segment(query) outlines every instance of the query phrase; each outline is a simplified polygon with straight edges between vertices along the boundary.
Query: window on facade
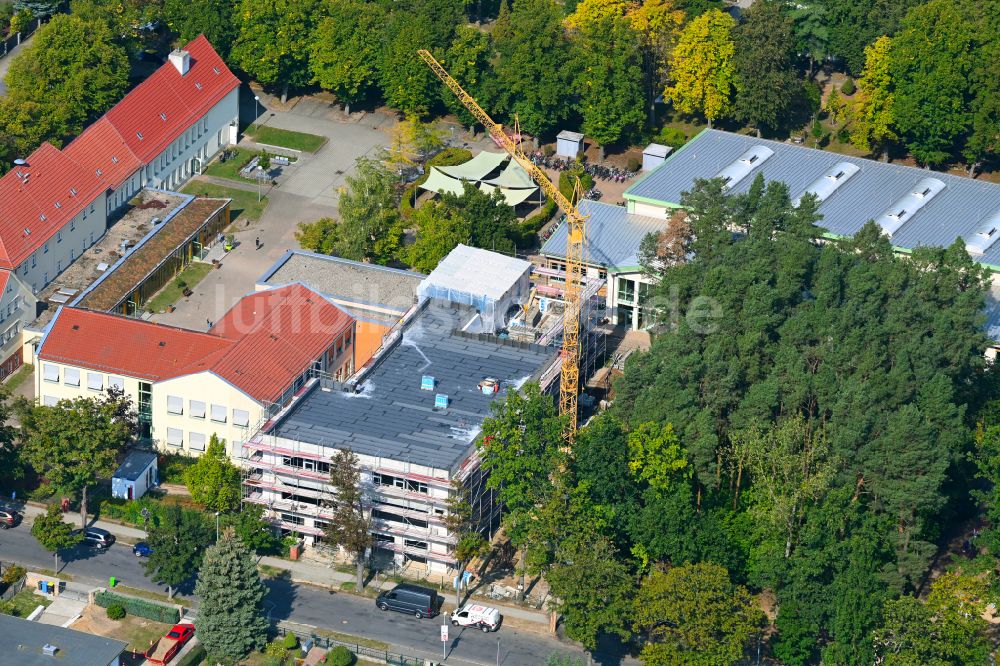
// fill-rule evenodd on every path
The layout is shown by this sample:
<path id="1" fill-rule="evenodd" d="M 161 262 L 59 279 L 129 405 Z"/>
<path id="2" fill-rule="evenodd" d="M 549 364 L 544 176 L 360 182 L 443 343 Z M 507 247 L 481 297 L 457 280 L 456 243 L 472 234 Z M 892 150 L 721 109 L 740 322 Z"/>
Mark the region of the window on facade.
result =
<path id="1" fill-rule="evenodd" d="M 191 450 L 204 451 L 206 438 L 203 433 L 189 432 L 189 446 Z"/>
<path id="2" fill-rule="evenodd" d="M 57 231 L 57 243 L 61 243 L 62 239 L 61 230 Z"/>
<path id="3" fill-rule="evenodd" d="M 70 231 L 74 231 L 75 229 L 75 219 L 71 219 L 70 222 Z"/>
<path id="4" fill-rule="evenodd" d="M 67 367 L 64 372 L 64 384 L 70 386 L 80 386 L 80 369 Z"/>
<path id="5" fill-rule="evenodd" d="M 245 427 L 249 425 L 249 412 L 245 410 L 235 409 L 233 411 L 233 421 L 234 425 Z"/>
<path id="6" fill-rule="evenodd" d="M 427 484 L 420 482 L 390 475 L 376 472 L 373 475 L 373 484 L 379 486 L 391 486 L 412 492 L 427 494 L 428 492 Z"/>
<path id="7" fill-rule="evenodd" d="M 168 427 L 166 430 L 167 434 L 167 444 L 171 446 L 180 447 L 183 443 L 183 431 L 180 429 Z"/>
<path id="8" fill-rule="evenodd" d="M 329 473 L 330 469 L 330 464 L 326 462 L 294 456 L 282 456 L 282 466 L 302 469 L 319 472 L 325 474 Z"/>
<path id="9" fill-rule="evenodd" d="M 87 383 L 88 389 L 99 391 L 103 390 L 103 374 L 99 373 L 88 372 L 87 379 Z"/>
<path id="10" fill-rule="evenodd" d="M 376 519 L 422 528 L 427 528 L 428 524 L 427 521 L 407 517 L 378 509 L 372 509 L 372 517 Z"/>
<path id="11" fill-rule="evenodd" d="M 427 542 L 408 539 L 404 539 L 404 545 L 407 547 L 424 550 L 428 550 L 428 546 Z"/>
<path id="12" fill-rule="evenodd" d="M 203 401 L 190 400 L 189 403 L 189 415 L 194 418 L 205 419 L 206 406 Z"/>
<path id="13" fill-rule="evenodd" d="M 225 423 L 227 419 L 227 408 L 222 405 L 211 404 L 211 420 L 216 422 Z"/>
<path id="14" fill-rule="evenodd" d="M 108 388 L 115 388 L 119 390 L 124 390 L 124 379 L 120 377 L 109 376 L 108 381 Z"/>
<path id="15" fill-rule="evenodd" d="M 33 253 L 31 260 L 31 266 L 32 268 L 36 267 L 36 257 Z"/>
<path id="16" fill-rule="evenodd" d="M 183 414 L 183 398 L 176 396 L 167 396 L 167 412 L 171 414 Z"/>
<path id="17" fill-rule="evenodd" d="M 624 279 L 619 279 L 618 284 L 617 296 L 618 300 L 631 303 L 634 302 L 635 296 L 635 280 Z"/>
<path id="18" fill-rule="evenodd" d="M 43 405 L 45 406 L 52 407 L 56 406 L 58 401 L 56 397 L 47 395 L 43 397 Z"/>
<path id="19" fill-rule="evenodd" d="M 43 253 L 48 253 L 49 249 L 49 244 L 47 243 L 45 243 L 43 247 Z"/>
<path id="20" fill-rule="evenodd" d="M 284 522 L 296 525 L 304 525 L 304 518 L 300 516 L 292 514 L 286 513 L 281 513 L 281 520 Z"/>

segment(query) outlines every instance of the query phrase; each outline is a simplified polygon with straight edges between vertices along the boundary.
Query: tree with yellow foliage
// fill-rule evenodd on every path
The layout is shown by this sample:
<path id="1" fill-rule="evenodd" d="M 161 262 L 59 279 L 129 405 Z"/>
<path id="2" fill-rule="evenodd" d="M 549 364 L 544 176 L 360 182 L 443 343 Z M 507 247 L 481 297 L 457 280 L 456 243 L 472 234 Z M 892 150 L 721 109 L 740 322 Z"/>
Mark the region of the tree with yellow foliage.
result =
<path id="1" fill-rule="evenodd" d="M 731 31 L 736 24 L 732 17 L 718 10 L 713 9 L 692 20 L 681 32 L 671 58 L 670 84 L 664 90 L 664 98 L 672 103 L 676 109 L 686 114 L 702 113 L 711 128 L 714 121 L 729 114 L 732 109 L 732 100 L 736 78 L 734 64 L 735 47 Z"/>
<path id="2" fill-rule="evenodd" d="M 852 122 L 851 141 L 854 146 L 861 150 L 881 153 L 884 162 L 888 157 L 888 146 L 898 138 L 894 128 L 894 96 L 892 92 L 889 65 L 889 55 L 891 47 L 891 39 L 883 35 L 865 49 L 865 66 L 860 77 L 857 81 L 857 102 L 852 111 Z"/>

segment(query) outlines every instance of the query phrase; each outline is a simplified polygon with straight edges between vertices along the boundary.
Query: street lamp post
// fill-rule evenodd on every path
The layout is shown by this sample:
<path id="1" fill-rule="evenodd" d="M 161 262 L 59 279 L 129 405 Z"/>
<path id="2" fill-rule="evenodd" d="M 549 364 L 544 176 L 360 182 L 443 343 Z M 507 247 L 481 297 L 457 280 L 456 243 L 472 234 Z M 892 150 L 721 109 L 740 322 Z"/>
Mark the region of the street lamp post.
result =
<path id="1" fill-rule="evenodd" d="M 216 542 L 220 541 L 219 540 L 220 534 L 219 524 L 220 512 L 216 511 L 215 513 L 216 521 Z"/>
<path id="2" fill-rule="evenodd" d="M 254 99 L 255 101 L 255 112 L 254 123 L 256 123 L 258 118 L 260 117 L 259 110 L 259 96 L 255 95 Z"/>

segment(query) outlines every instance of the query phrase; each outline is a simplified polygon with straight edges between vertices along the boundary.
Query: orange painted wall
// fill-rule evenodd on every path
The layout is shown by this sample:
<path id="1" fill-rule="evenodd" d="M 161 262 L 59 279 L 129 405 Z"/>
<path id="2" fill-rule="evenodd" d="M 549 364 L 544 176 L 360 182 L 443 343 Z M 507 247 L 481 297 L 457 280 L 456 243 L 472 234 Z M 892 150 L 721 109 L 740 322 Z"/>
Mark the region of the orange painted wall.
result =
<path id="1" fill-rule="evenodd" d="M 383 336 L 389 331 L 389 327 L 375 323 L 360 321 L 356 321 L 355 349 L 355 367 L 356 371 L 369 361 L 381 345 Z"/>

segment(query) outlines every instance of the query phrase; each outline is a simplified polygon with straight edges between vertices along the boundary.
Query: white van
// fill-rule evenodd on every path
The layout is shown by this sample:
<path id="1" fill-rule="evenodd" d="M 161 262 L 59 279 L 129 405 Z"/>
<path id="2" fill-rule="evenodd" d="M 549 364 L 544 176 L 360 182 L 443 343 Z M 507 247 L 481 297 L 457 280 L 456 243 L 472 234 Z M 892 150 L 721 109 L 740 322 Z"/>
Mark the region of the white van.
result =
<path id="1" fill-rule="evenodd" d="M 502 616 L 498 609 L 477 604 L 467 604 L 462 608 L 451 613 L 451 621 L 454 626 L 471 626 L 479 628 L 484 632 L 496 631 L 499 627 L 502 621 Z"/>

